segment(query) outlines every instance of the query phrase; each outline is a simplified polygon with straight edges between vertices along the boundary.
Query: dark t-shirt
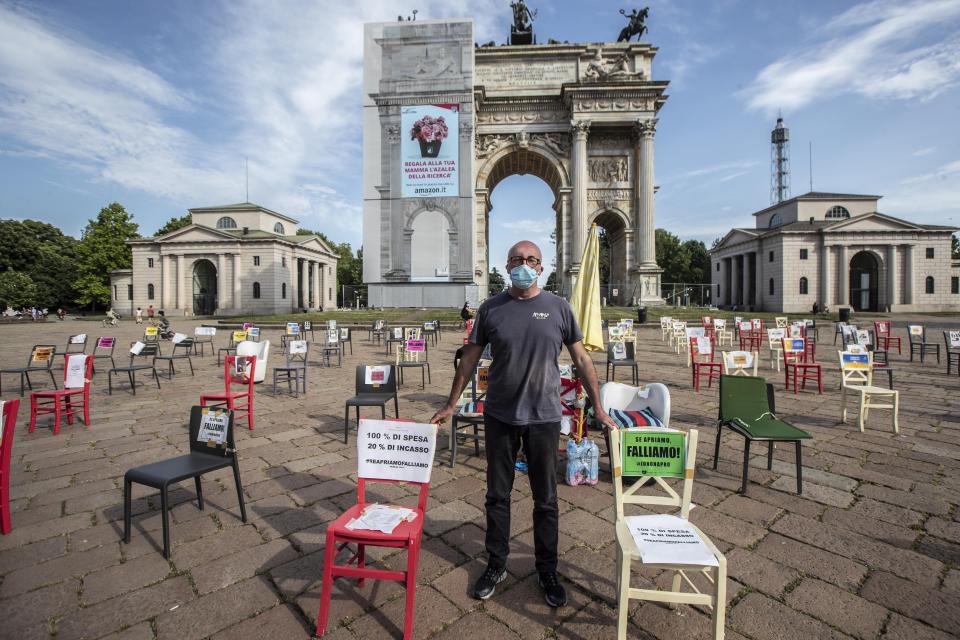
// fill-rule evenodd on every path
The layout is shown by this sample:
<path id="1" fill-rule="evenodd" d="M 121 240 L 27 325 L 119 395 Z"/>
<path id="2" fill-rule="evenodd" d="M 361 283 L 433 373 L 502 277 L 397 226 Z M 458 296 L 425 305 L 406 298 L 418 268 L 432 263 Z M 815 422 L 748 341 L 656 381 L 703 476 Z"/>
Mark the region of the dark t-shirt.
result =
<path id="1" fill-rule="evenodd" d="M 530 299 L 516 299 L 506 291 L 484 302 L 477 311 L 475 323 L 469 341 L 480 346 L 491 345 L 493 358 L 488 377 L 488 388 L 484 411 L 504 423 L 519 425 L 559 421 L 561 417 L 559 390 L 560 379 L 557 361 L 563 346 L 580 341 L 583 337 L 567 301 L 545 291 Z"/>

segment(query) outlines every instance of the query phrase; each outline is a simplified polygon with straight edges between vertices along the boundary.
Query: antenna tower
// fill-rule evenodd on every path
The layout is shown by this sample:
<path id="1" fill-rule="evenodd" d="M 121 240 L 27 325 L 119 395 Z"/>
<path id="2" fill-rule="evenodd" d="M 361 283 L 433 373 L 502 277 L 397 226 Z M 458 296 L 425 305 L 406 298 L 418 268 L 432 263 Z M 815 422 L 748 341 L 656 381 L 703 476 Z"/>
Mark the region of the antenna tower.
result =
<path id="1" fill-rule="evenodd" d="M 776 204 L 790 198 L 789 129 L 784 126 L 782 115 L 778 115 L 776 125 L 771 134 L 771 171 L 770 194 L 771 204 Z"/>

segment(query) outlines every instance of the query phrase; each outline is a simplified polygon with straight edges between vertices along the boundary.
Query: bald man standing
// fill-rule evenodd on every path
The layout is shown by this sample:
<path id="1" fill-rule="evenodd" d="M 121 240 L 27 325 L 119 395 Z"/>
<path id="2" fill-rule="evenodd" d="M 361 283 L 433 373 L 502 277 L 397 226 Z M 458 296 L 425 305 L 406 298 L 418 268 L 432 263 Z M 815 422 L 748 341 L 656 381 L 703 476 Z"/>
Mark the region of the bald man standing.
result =
<path id="1" fill-rule="evenodd" d="M 488 389 L 484 407 L 485 443 L 487 463 L 486 528 L 487 569 L 474 585 L 473 596 L 487 600 L 506 577 L 510 532 L 510 509 L 517 453 L 522 444 L 527 461 L 529 479 L 534 501 L 533 517 L 536 567 L 547 604 L 555 608 L 567 604 L 566 591 L 557 578 L 558 534 L 557 471 L 561 415 L 558 357 L 566 345 L 599 421 L 613 427 L 613 422 L 600 406 L 596 370 L 582 343 L 583 337 L 567 301 L 539 288 L 537 278 L 543 272 L 541 251 L 535 243 L 522 240 L 509 249 L 506 267 L 512 284 L 508 290 L 486 300 L 478 309 L 474 325 L 454 379 L 449 399 L 430 421 L 439 423 L 451 417 L 486 345 L 491 345 L 493 359 L 488 376 Z"/>

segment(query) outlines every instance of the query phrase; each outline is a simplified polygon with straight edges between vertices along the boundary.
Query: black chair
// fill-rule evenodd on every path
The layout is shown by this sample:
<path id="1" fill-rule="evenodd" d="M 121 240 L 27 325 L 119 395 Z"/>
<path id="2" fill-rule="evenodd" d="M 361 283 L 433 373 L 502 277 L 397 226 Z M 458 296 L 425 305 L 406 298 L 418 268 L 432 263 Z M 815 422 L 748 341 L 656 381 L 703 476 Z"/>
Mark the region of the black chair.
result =
<path id="1" fill-rule="evenodd" d="M 237 455 L 234 448 L 233 411 L 222 412 L 227 418 L 224 434 L 215 440 L 200 440 L 203 415 L 216 413 L 213 409 L 193 406 L 190 415 L 190 453 L 166 460 L 145 465 L 128 470 L 124 477 L 124 543 L 130 543 L 131 521 L 131 490 L 133 482 L 160 490 L 161 504 L 164 558 L 170 557 L 169 529 L 169 507 L 168 492 L 170 485 L 194 478 L 199 509 L 204 510 L 201 475 L 232 466 L 237 492 L 242 522 L 247 521 Z"/>
<path id="2" fill-rule="evenodd" d="M 108 373 L 108 387 L 109 395 L 112 395 L 112 376 L 115 374 L 120 374 L 127 373 L 133 394 L 136 395 L 136 372 L 150 370 L 152 373 L 156 382 L 158 390 L 160 389 L 159 375 L 156 369 L 156 360 L 159 350 L 159 345 L 155 343 L 144 344 L 139 353 L 131 352 L 129 365 L 124 367 L 114 367 Z M 139 357 L 145 359 L 150 358 L 149 363 L 138 364 L 134 364 L 134 360 Z M 137 343 L 132 343 L 132 347 Z"/>
<path id="3" fill-rule="evenodd" d="M 273 367 L 273 395 L 276 396 L 278 384 L 286 381 L 289 393 L 298 398 L 301 385 L 304 393 L 307 393 L 307 363 L 310 343 L 304 339 L 298 341 L 290 341 L 286 356 L 286 366 Z"/>
<path id="4" fill-rule="evenodd" d="M 305 319 L 301 326 L 301 336 L 305 339 L 308 332 L 310 333 L 310 341 L 315 343 L 315 337 L 313 325 L 311 321 Z"/>
<path id="5" fill-rule="evenodd" d="M 217 350 L 218 366 L 222 363 L 222 357 L 225 355 L 236 355 L 236 347 L 241 342 L 247 340 L 247 332 L 245 331 L 235 331 L 231 332 L 228 344 L 226 347 L 221 347 Z"/>
<path id="6" fill-rule="evenodd" d="M 32 383 L 29 377 L 29 373 L 47 372 L 50 376 L 55 390 L 58 389 L 55 377 L 52 370 L 52 365 L 54 357 L 56 353 L 56 345 L 46 345 L 40 344 L 32 347 L 28 362 L 26 367 L 18 368 L 10 368 L 0 370 L 0 381 L 2 381 L 2 374 L 8 373 L 15 373 L 20 375 L 20 395 L 24 397 L 24 381 L 32 392 Z M 2 391 L 2 384 L 0 384 L 0 391 Z"/>
<path id="7" fill-rule="evenodd" d="M 919 353 L 920 357 L 920 361 L 922 364 L 928 351 L 934 351 L 936 355 L 937 363 L 940 364 L 940 344 L 932 342 L 927 342 L 925 328 L 921 325 L 912 325 L 908 327 L 908 334 L 910 350 L 910 361 L 913 362 L 915 353 Z M 919 327 L 919 333 L 913 332 Z"/>
<path id="8" fill-rule="evenodd" d="M 393 353 L 392 346 L 396 344 L 401 344 L 405 341 L 406 329 L 403 327 L 400 326 L 396 327 L 392 327 L 384 334 L 385 354 L 389 358 Z"/>
<path id="9" fill-rule="evenodd" d="M 87 334 L 78 334 L 69 336 L 64 351 L 57 351 L 54 355 L 82 354 L 86 354 Z"/>
<path id="10" fill-rule="evenodd" d="M 320 354 L 324 361 L 325 366 L 331 366 L 331 356 L 336 355 L 338 362 L 338 367 L 342 366 L 343 354 L 343 346 L 340 341 L 340 332 L 335 328 L 324 330 L 323 334 L 325 338 L 325 342 L 322 345 Z"/>
<path id="11" fill-rule="evenodd" d="M 213 353 L 214 347 L 213 340 L 217 328 L 209 327 L 196 327 L 193 339 L 193 354 L 202 357 L 205 355 L 205 346 L 209 344 Z M 211 329 L 214 333 L 208 333 Z"/>
<path id="12" fill-rule="evenodd" d="M 174 366 L 174 360 L 186 360 L 190 366 L 191 376 L 195 375 L 192 363 L 191 354 L 194 348 L 193 339 L 188 337 L 174 344 L 171 353 L 167 355 L 162 355 L 158 354 L 155 358 L 154 362 L 156 367 L 156 361 L 166 361 L 168 364 L 168 381 L 176 372 Z"/>
<path id="13" fill-rule="evenodd" d="M 635 346 L 633 342 L 626 341 L 622 342 L 609 341 L 607 347 L 606 377 L 608 381 L 615 381 L 616 367 L 629 367 L 631 371 L 633 386 L 638 386 L 639 372 L 639 366 L 635 358 Z M 623 349 L 618 356 L 615 351 L 620 344 Z M 613 377 L 611 377 L 611 370 L 612 369 Z"/>
<path id="14" fill-rule="evenodd" d="M 409 350 L 408 347 L 413 341 L 407 340 L 398 350 L 397 363 L 398 385 L 403 385 L 404 370 L 409 368 L 420 369 L 422 382 L 420 387 L 424 389 L 427 381 L 432 382 L 430 366 L 428 359 L 428 341 L 425 339 L 420 339 L 416 342 L 422 342 L 422 350 Z"/>
<path id="15" fill-rule="evenodd" d="M 341 349 L 345 349 L 345 345 L 349 344 L 350 348 L 350 354 L 353 355 L 352 338 L 352 332 L 351 328 L 347 327 L 339 327 L 339 340 L 341 347 Z"/>
<path id="16" fill-rule="evenodd" d="M 956 363 L 958 375 L 960 375 L 960 346 L 955 346 L 951 341 L 951 332 L 956 336 L 957 332 L 952 332 L 944 331 L 943 334 L 944 340 L 945 352 L 947 359 L 947 374 L 950 375 L 953 363 Z"/>
<path id="17" fill-rule="evenodd" d="M 380 344 L 381 340 L 384 336 L 387 330 L 386 322 L 383 320 L 374 320 L 371 324 L 371 326 L 368 330 L 368 341 Z"/>
<path id="18" fill-rule="evenodd" d="M 360 365 L 356 366 L 355 391 L 356 395 L 345 402 L 344 433 L 344 443 L 348 443 L 349 425 L 349 410 L 351 406 L 355 407 L 357 420 L 359 424 L 361 406 L 379 406 L 381 410 L 381 418 L 386 418 L 386 403 L 393 399 L 396 417 L 399 418 L 396 372 L 394 365 L 381 365 L 386 367 L 386 380 L 381 383 L 372 382 L 366 383 L 367 365 Z"/>

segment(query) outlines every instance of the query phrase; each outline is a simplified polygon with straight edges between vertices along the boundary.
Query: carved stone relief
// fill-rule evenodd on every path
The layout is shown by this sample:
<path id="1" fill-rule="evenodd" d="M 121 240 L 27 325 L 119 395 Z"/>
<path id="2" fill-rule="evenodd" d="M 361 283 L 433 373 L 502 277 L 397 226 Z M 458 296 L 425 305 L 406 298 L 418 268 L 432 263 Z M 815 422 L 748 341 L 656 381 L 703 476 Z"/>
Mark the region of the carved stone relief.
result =
<path id="1" fill-rule="evenodd" d="M 601 184 L 612 184 L 616 182 L 626 182 L 628 179 L 628 162 L 626 156 L 608 156 L 588 159 L 588 170 L 591 181 Z"/>
<path id="2" fill-rule="evenodd" d="M 644 76 L 643 69 L 636 71 L 627 52 L 622 52 L 613 58 L 603 58 L 602 49 L 598 48 L 593 58 L 586 64 L 583 76 L 584 82 L 594 82 L 605 81 L 609 82 L 642 80 Z"/>
<path id="3" fill-rule="evenodd" d="M 476 115 L 478 124 L 508 124 L 531 123 L 554 122 L 558 123 L 569 121 L 569 115 L 564 111 L 541 111 L 515 112 L 480 112 Z"/>
<path id="4" fill-rule="evenodd" d="M 567 135 L 554 133 L 545 133 L 521 131 L 515 134 L 492 134 L 478 135 L 475 140 L 475 153 L 477 158 L 481 159 L 489 156 L 505 145 L 516 144 L 521 148 L 525 149 L 533 145 L 541 145 L 561 157 L 566 157 L 569 150 L 569 141 Z"/>

